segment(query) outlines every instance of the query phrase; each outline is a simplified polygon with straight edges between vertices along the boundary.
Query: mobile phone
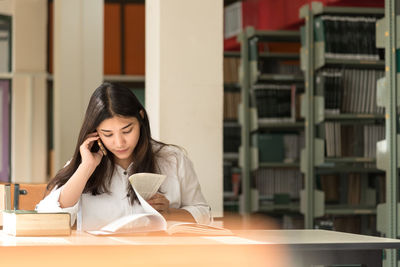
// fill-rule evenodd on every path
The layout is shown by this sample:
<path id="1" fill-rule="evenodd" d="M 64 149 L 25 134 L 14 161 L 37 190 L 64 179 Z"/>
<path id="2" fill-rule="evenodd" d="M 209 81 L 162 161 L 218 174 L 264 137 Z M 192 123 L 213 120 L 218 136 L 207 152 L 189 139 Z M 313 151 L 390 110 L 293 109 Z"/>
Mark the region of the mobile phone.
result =
<path id="1" fill-rule="evenodd" d="M 99 139 L 98 138 L 97 143 L 104 156 L 108 155 L 107 154 L 107 152 L 103 144 L 102 145 L 102 141 Z"/>
<path id="2" fill-rule="evenodd" d="M 93 143 L 91 150 L 91 152 L 94 152 L 95 153 L 99 151 L 100 149 L 105 157 L 107 155 L 107 151 L 102 143 L 100 139 L 97 140 L 97 141 Z"/>

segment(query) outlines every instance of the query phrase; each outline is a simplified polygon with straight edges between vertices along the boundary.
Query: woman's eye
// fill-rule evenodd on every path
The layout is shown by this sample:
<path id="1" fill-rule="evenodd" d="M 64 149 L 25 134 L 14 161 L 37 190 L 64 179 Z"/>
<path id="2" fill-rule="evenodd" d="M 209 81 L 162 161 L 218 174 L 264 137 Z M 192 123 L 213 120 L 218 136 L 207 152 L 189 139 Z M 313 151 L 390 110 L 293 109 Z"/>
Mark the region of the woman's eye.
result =
<path id="1" fill-rule="evenodd" d="M 131 129 L 127 131 L 122 132 L 124 133 L 122 134 L 127 134 L 131 132 L 133 130 Z"/>
<path id="2" fill-rule="evenodd" d="M 111 134 L 109 135 L 103 135 L 106 137 L 111 137 L 113 135 Z"/>

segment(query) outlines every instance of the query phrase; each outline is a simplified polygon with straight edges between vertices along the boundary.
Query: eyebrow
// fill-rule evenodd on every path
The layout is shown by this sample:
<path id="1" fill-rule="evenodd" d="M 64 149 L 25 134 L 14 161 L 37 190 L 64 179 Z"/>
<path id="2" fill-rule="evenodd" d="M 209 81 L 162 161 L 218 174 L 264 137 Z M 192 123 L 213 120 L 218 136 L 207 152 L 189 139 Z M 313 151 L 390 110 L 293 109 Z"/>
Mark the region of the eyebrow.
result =
<path id="1" fill-rule="evenodd" d="M 133 123 L 132 122 L 128 124 L 120 129 L 121 130 L 123 130 L 131 126 Z M 111 130 L 101 129 L 100 130 L 100 131 L 105 132 L 113 132 Z"/>

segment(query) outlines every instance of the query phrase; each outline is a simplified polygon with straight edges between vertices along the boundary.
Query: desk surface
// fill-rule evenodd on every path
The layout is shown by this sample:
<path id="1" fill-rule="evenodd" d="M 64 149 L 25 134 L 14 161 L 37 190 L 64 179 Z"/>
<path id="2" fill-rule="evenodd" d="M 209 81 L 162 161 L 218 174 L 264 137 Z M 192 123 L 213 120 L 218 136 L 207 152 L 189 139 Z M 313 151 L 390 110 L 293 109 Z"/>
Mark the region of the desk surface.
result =
<path id="1" fill-rule="evenodd" d="M 71 236 L 63 237 L 15 237 L 7 235 L 0 231 L 0 254 L 1 266 L 22 266 L 59 267 L 84 266 L 109 267 L 130 266 L 134 265 L 146 267 L 155 266 L 219 266 L 241 267 L 246 266 L 269 266 L 277 267 L 310 266 L 310 263 L 325 264 L 333 262 L 358 262 L 363 259 L 372 266 L 380 266 L 382 255 L 381 250 L 387 248 L 400 248 L 400 240 L 351 234 L 322 230 L 251 230 L 247 231 L 235 231 L 235 236 L 148 236 L 144 235 L 126 236 L 94 236 L 84 232 L 73 231 Z M 365 253 L 355 259 L 349 252 L 360 253 Z M 346 254 L 343 261 L 339 253 Z"/>
<path id="2" fill-rule="evenodd" d="M 4 247 L 15 246 L 111 246 L 118 246 L 129 245 L 138 246 L 155 245 L 160 246 L 167 245 L 171 246 L 223 245 L 261 245 L 266 246 L 283 245 L 292 249 L 310 249 L 314 250 L 337 249 L 375 249 L 400 248 L 400 240 L 394 239 L 345 233 L 325 230 L 249 230 L 247 231 L 235 231 L 235 236 L 155 236 L 151 235 L 109 236 L 94 236 L 84 232 L 73 231 L 71 236 L 49 237 L 16 237 L 10 236 L 0 231 L 0 246 Z"/>

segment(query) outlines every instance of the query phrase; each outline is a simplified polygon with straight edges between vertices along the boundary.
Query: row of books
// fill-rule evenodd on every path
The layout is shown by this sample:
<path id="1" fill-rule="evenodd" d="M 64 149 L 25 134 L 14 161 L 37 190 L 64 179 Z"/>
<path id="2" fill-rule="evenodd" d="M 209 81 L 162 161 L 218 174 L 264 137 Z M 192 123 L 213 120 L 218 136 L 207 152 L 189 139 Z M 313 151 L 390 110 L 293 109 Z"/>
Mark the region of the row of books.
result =
<path id="1" fill-rule="evenodd" d="M 238 71 L 240 64 L 240 58 L 234 57 L 224 57 L 223 62 L 223 72 L 224 78 L 223 76 L 224 83 L 239 83 L 239 76 Z"/>
<path id="2" fill-rule="evenodd" d="M 377 80 L 385 76 L 384 70 L 340 69 L 330 69 L 323 69 L 317 77 L 317 84 L 324 81 L 323 88 L 324 88 L 325 104 L 325 112 L 330 114 L 347 113 L 376 114 L 383 114 L 384 110 L 383 107 L 377 107 L 377 100 L 376 96 L 377 88 Z"/>
<path id="3" fill-rule="evenodd" d="M 233 120 L 237 121 L 238 119 L 238 107 L 241 101 L 241 95 L 239 91 L 238 92 L 232 91 L 225 91 L 224 94 L 223 115 L 224 120 Z"/>
<path id="4" fill-rule="evenodd" d="M 238 197 L 240 193 L 241 175 L 240 169 L 234 163 L 230 162 L 231 163 L 224 163 L 224 167 L 223 171 L 224 179 L 223 183 L 224 187 L 224 192 L 231 192 L 230 196 L 233 197 Z"/>
<path id="5" fill-rule="evenodd" d="M 300 68 L 299 62 L 297 61 L 292 61 L 284 60 L 286 61 L 269 59 L 267 60 L 260 60 L 258 64 L 258 68 L 261 73 L 278 74 L 298 75 L 302 75 L 303 74 Z"/>
<path id="6" fill-rule="evenodd" d="M 263 85 L 257 85 L 253 87 L 253 91 L 254 95 L 255 103 L 257 110 L 258 118 L 272 122 L 287 121 L 296 121 L 296 85 L 265 84 Z"/>
<path id="7" fill-rule="evenodd" d="M 300 152 L 305 146 L 305 142 L 304 131 L 300 131 L 299 134 L 291 133 L 259 133 L 258 138 L 259 162 L 284 162 L 288 163 L 299 162 Z"/>
<path id="8" fill-rule="evenodd" d="M 280 194 L 284 193 L 290 195 L 290 198 L 295 199 L 299 199 L 299 193 L 303 186 L 302 175 L 298 169 L 261 168 L 256 171 L 255 176 L 255 185 L 260 195 L 273 198 L 275 194 Z"/>
<path id="9" fill-rule="evenodd" d="M 126 3 L 122 1 L 105 1 L 104 6 L 104 74 L 109 75 L 145 75 L 145 6 L 143 1 L 130 1 Z M 55 17 L 53 13 L 53 1 L 49 1 L 48 12 L 49 35 L 48 39 L 53 41 L 53 32 Z M 53 73 L 53 58 L 54 44 L 50 40 L 49 45 L 48 65 L 50 73 Z"/>
<path id="10" fill-rule="evenodd" d="M 241 131 L 240 127 L 224 127 L 223 132 L 223 151 L 226 153 L 238 153 L 239 148 L 241 143 Z"/>
<path id="11" fill-rule="evenodd" d="M 376 204 L 385 202 L 385 175 L 382 173 L 343 173 L 341 174 L 330 174 L 320 175 L 318 179 L 321 189 L 325 194 L 325 201 L 329 204 L 343 204 L 356 206 L 361 204 L 369 206 L 375 206 Z M 362 189 L 362 179 L 365 179 L 366 188 Z"/>
<path id="12" fill-rule="evenodd" d="M 337 231 L 358 234 L 377 235 L 376 226 L 376 215 L 358 216 L 346 216 L 342 215 L 340 216 L 326 216 L 322 218 L 316 219 L 315 226 L 316 229 L 320 229 Z"/>
<path id="13" fill-rule="evenodd" d="M 11 18 L 10 16 L 0 15 L 0 69 L 0 73 L 4 73 L 11 72 Z"/>
<path id="14" fill-rule="evenodd" d="M 325 137 L 326 157 L 357 157 L 376 158 L 376 143 L 385 138 L 385 129 L 384 125 L 372 125 L 352 124 L 354 125 L 343 124 L 339 122 L 325 122 Z"/>
<path id="15" fill-rule="evenodd" d="M 286 214 L 282 216 L 282 217 L 280 225 L 282 225 L 282 229 L 304 229 L 304 219 L 302 216 L 294 215 L 290 215 Z"/>
<path id="16" fill-rule="evenodd" d="M 314 22 L 315 24 L 315 37 L 316 41 L 325 41 L 325 56 L 328 58 L 353 59 L 372 60 L 380 60 L 379 52 L 376 46 L 376 27 L 377 17 L 371 16 L 338 16 L 324 15 L 316 18 Z"/>

